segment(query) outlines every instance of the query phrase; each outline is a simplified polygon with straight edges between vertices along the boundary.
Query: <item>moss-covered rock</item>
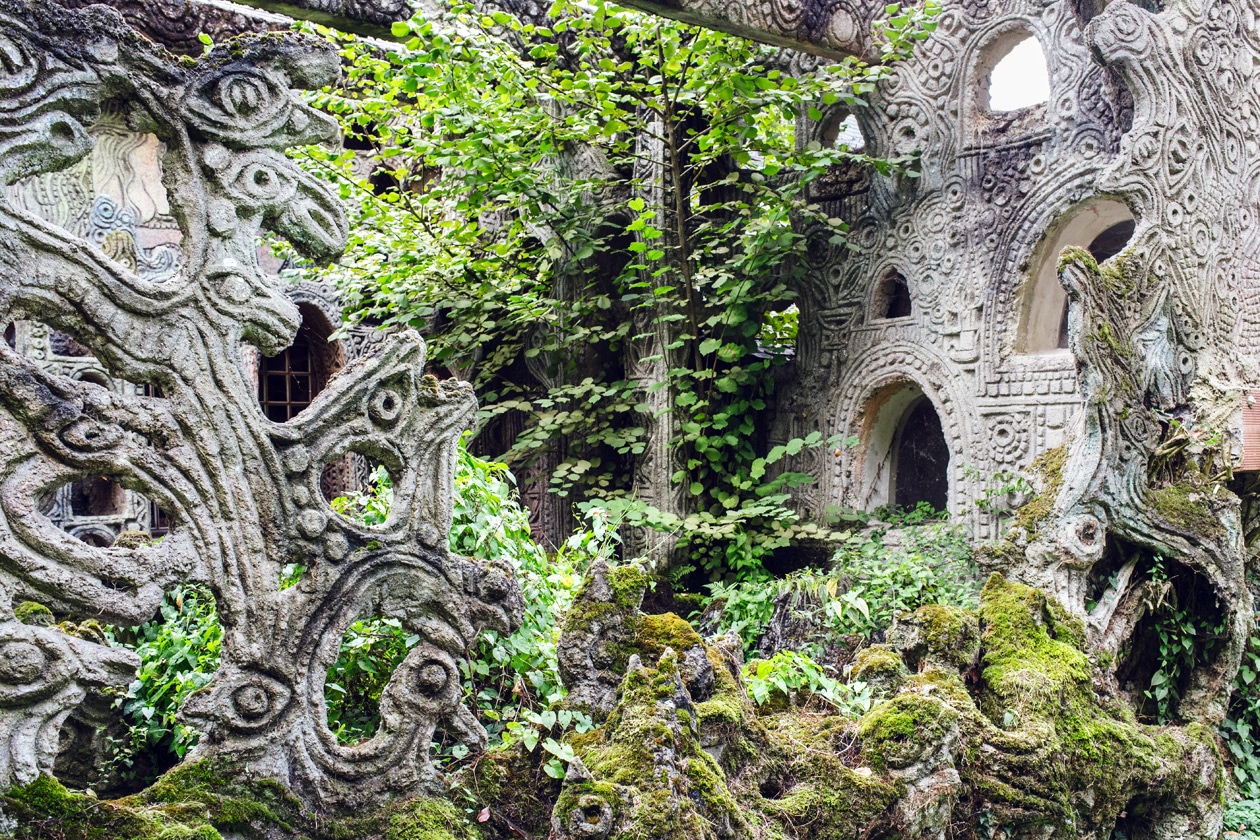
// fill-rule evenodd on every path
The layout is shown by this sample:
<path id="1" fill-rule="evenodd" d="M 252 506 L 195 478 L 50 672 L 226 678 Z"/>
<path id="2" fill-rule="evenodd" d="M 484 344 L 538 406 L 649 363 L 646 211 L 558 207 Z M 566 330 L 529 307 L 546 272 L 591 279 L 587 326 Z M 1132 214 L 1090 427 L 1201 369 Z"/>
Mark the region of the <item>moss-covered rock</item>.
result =
<path id="1" fill-rule="evenodd" d="M 639 607 L 650 580 L 645 571 L 634 565 L 611 567 L 601 559 L 592 564 L 563 621 L 558 656 L 560 673 L 568 692 L 568 702 L 601 718 L 612 709 L 617 688 L 626 670 L 630 658 L 637 650 L 635 642 L 639 634 L 642 618 Z M 659 628 L 668 635 L 668 627 Z"/>
<path id="2" fill-rule="evenodd" d="M 14 617 L 20 622 L 28 625 L 50 627 L 55 624 L 55 617 L 51 610 L 43 604 L 31 601 L 25 601 L 18 604 L 14 611 Z"/>
<path id="3" fill-rule="evenodd" d="M 1187 482 L 1183 482 L 1155 490 L 1150 495 L 1153 510 L 1176 529 L 1188 534 L 1216 539 L 1225 537 L 1225 530 L 1219 515 L 1214 512 L 1208 503 L 1209 496 L 1205 490 Z"/>
<path id="4" fill-rule="evenodd" d="M 352 818 L 334 819 L 309 812 L 277 781 L 245 777 L 229 765 L 208 761 L 193 761 L 175 768 L 141 793 L 110 802 L 91 795 L 69 791 L 54 779 L 43 775 L 30 784 L 0 794 L 0 813 L 17 824 L 12 840 L 221 840 L 239 838 L 250 840 L 477 840 L 478 834 L 461 810 L 445 799 L 420 798 L 378 807 L 371 813 Z"/>
<path id="5" fill-rule="evenodd" d="M 973 667 L 978 660 L 980 649 L 979 625 L 975 613 L 955 607 L 939 605 L 926 605 L 913 612 L 899 616 L 888 632 L 888 643 L 903 655 L 910 666 L 916 671 L 931 665 L 964 671 Z"/>
<path id="6" fill-rule="evenodd" d="M 112 547 L 116 548 L 133 549 L 144 547 L 153 543 L 153 537 L 147 530 L 122 530 L 112 543 Z"/>
<path id="7" fill-rule="evenodd" d="M 907 666 L 900 653 L 890 645 L 876 644 L 859 651 L 850 667 L 849 678 L 851 682 L 863 683 L 869 686 L 875 695 L 881 698 L 897 691 L 905 681 L 909 674 Z"/>

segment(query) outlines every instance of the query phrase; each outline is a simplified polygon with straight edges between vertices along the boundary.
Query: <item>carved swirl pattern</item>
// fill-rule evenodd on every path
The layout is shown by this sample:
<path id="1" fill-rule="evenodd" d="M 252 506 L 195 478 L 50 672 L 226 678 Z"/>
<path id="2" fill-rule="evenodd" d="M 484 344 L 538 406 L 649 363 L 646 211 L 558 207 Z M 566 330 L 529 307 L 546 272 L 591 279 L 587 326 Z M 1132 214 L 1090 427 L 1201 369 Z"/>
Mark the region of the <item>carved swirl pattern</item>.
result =
<path id="1" fill-rule="evenodd" d="M 485 627 L 509 633 L 521 621 L 522 595 L 509 570 L 447 554 L 455 442 L 476 406 L 467 384 L 421 377 L 426 347 L 413 331 L 361 343 L 365 354 L 337 375 L 304 413 L 282 425 L 265 419 L 240 351 L 242 341 L 273 354 L 292 342 L 300 317 L 284 283 L 259 271 L 255 241 L 264 228 L 289 239 L 303 256 L 323 260 L 337 256 L 347 237 L 343 211 L 325 186 L 285 159 L 284 148 L 336 139 L 336 123 L 293 98 L 290 88 L 329 85 L 339 72 L 334 50 L 316 41 L 272 38 L 240 41 L 194 62 L 173 63 L 108 9 L 66 10 L 47 2 L 2 1 L 0 12 L 0 183 L 73 165 L 92 150 L 90 130 L 110 92 L 132 91 L 119 106 L 129 120 L 150 126 L 164 147 L 164 179 L 171 208 L 184 230 L 173 269 L 162 279 L 124 257 L 0 197 L 0 304 L 6 319 L 40 321 L 86 347 L 114 378 L 161 387 L 162 398 L 114 392 L 49 369 L 0 343 L 0 646 L 0 788 L 51 770 L 60 724 L 89 686 L 124 683 L 135 663 L 119 651 L 16 622 L 12 604 L 27 599 L 121 624 L 151 617 L 165 588 L 180 580 L 203 581 L 215 594 L 224 629 L 222 663 L 213 681 L 181 713 L 205 731 L 199 754 L 237 756 L 259 773 L 283 779 L 310 803 L 330 807 L 416 790 L 434 780 L 428 750 L 435 727 L 477 745 L 486 734 L 460 703 L 454 663 Z M 382 725 L 373 739 L 352 748 L 338 744 L 326 724 L 322 682 L 348 624 L 367 613 L 395 617 L 421 639 L 391 679 L 381 700 Z M 167 510 L 172 530 L 158 546 L 96 549 L 59 530 L 37 503 L 51 490 L 87 475 L 109 476 Z M 388 522 L 370 529 L 332 513 L 320 492 L 321 470 L 353 450 L 384 464 L 393 476 L 395 498 Z M 296 586 L 280 590 L 280 570 L 292 562 L 307 567 Z M 111 207 L 96 207 L 100 230 Z"/>
<path id="2" fill-rule="evenodd" d="M 952 458 L 950 500 L 981 536 L 993 536 L 998 523 L 990 515 L 961 501 L 980 492 L 970 476 L 1026 467 L 1036 456 L 1061 442 L 1068 420 L 1079 404 L 1073 360 L 1066 352 L 1036 355 L 1020 352 L 1020 323 L 1039 245 L 1060 220 L 1097 193 L 1097 176 L 1119 151 L 1121 134 L 1132 113 L 1131 97 L 1114 72 L 1093 62 L 1072 4 L 1042 0 L 996 0 L 982 4 L 947 4 L 936 31 L 878 88 L 870 107 L 854 110 L 870 155 L 919 154 L 918 178 L 848 175 L 815 185 L 814 196 L 830 213 L 849 220 L 854 251 L 821 245 L 811 251 L 811 270 L 799 287 L 802 337 L 797 358 L 799 377 L 781 398 L 775 438 L 792 437 L 799 417 L 824 418 L 823 434 L 856 434 L 867 406 L 850 400 L 856 391 L 868 394 L 873 369 L 904 368 L 907 384 L 929 391 L 944 389 L 958 396 L 944 411 L 961 413 L 961 418 L 941 416 Z M 1022 36 L 1034 36 L 1046 56 L 1051 91 L 1047 102 L 1010 113 L 993 112 L 988 104 L 988 73 L 1003 45 Z M 860 505 L 862 443 L 833 460 L 807 503 L 817 513 L 827 504 Z M 906 278 L 914 308 L 910 318 L 882 318 L 879 280 L 894 271 Z M 837 107 L 821 122 L 802 120 L 797 126 L 802 142 L 824 139 L 827 124 L 846 115 Z M 905 347 L 922 347 L 938 360 L 930 373 L 917 373 Z M 994 447 L 990 434 L 1000 427 L 1003 444 Z"/>

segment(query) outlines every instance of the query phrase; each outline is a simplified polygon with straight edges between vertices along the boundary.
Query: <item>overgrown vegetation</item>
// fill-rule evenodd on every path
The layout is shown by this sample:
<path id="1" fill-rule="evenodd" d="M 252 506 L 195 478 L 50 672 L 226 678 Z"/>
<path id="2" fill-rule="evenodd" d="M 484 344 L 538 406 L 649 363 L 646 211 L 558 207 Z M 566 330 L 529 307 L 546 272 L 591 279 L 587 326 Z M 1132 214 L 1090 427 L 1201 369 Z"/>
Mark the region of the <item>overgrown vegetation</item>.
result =
<path id="1" fill-rule="evenodd" d="M 672 559 L 713 579 L 754 571 L 767 553 L 819 528 L 801 525 L 785 491 L 810 478 L 775 464 L 823 441 L 817 433 L 768 451 L 758 420 L 774 390 L 772 374 L 794 332 L 791 280 L 805 272 L 808 248 L 845 246 L 847 226 L 808 200 L 808 185 L 839 163 L 914 176 L 913 160 L 881 161 L 846 148 L 795 142 L 797 118 L 815 121 L 863 106 L 862 99 L 934 26 L 935 0 L 911 11 L 892 4 L 881 24 L 882 62 L 785 67 L 779 49 L 605 4 L 581 5 L 561 0 L 545 20 L 523 21 L 501 11 L 481 15 L 463 4 L 393 27 L 406 48 L 384 54 L 352 40 L 342 41 L 348 71 L 344 87 L 315 98 L 344 122 L 350 151 L 309 150 L 308 165 L 338 181 L 353 211 L 348 257 L 329 274 L 344 294 L 351 319 L 421 327 L 431 342 L 432 360 L 476 384 L 487 425 L 513 413 L 525 422 L 506 457 L 516 465 L 550 451 L 556 462 L 550 478 L 554 492 L 616 506 L 627 523 L 659 530 L 680 543 Z M 633 466 L 653 438 L 670 441 L 682 503 L 666 492 L 630 500 Z M 356 160 L 372 167 L 366 178 L 350 175 Z"/>
<path id="2" fill-rule="evenodd" d="M 772 617 L 776 600 L 785 596 L 808 604 L 820 616 L 818 639 L 813 648 L 816 654 L 824 639 L 856 635 L 867 638 L 888 628 L 896 614 L 933 603 L 975 609 L 981 582 L 971 554 L 971 547 L 963 526 L 943 521 L 891 530 L 885 525 L 855 529 L 843 539 L 828 569 L 806 569 L 775 580 L 768 575 L 752 576 L 729 583 L 713 583 L 709 588 L 711 599 L 722 604 L 718 631 L 735 630 L 745 641 L 751 655 Z M 903 525 L 906 519 L 892 516 L 895 525 Z"/>

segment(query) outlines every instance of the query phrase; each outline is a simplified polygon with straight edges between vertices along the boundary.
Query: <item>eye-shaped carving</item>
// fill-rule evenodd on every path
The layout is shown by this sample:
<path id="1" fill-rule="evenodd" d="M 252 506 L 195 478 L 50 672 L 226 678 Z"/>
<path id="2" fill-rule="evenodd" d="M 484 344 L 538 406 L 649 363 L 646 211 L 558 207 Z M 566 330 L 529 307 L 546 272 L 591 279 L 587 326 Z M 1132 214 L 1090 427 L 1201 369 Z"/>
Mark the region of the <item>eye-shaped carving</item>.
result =
<path id="1" fill-rule="evenodd" d="M 370 400 L 368 410 L 372 419 L 379 424 L 385 425 L 393 423 L 400 415 L 403 404 L 403 400 L 397 391 L 387 388 L 382 388 L 373 394 Z"/>
<path id="2" fill-rule="evenodd" d="M 440 696 L 450 681 L 450 676 L 445 665 L 435 660 L 427 660 L 414 670 L 414 687 L 421 695 L 432 698 Z"/>
<path id="3" fill-rule="evenodd" d="M 185 115 L 189 122 L 211 136 L 247 145 L 256 145 L 259 139 L 277 132 L 288 122 L 293 105 L 284 87 L 263 72 L 240 69 L 218 72 L 195 84 L 185 99 Z"/>
<path id="4" fill-rule="evenodd" d="M 580 797 L 565 819 L 565 827 L 571 837 L 587 840 L 602 840 L 611 834 L 613 826 L 613 808 L 602 796 L 594 794 L 585 794 Z"/>
<path id="5" fill-rule="evenodd" d="M 57 630 L 41 630 L 26 626 L 9 624 L 0 629 L 0 708 L 28 704 L 54 693 L 69 683 L 72 662 L 70 652 L 56 638 Z"/>
<path id="6" fill-rule="evenodd" d="M 271 710 L 273 698 L 272 694 L 260 685 L 251 684 L 240 687 L 233 692 L 231 699 L 234 710 L 243 720 L 255 721 L 266 716 Z"/>
<path id="7" fill-rule="evenodd" d="M 233 157 L 219 176 L 230 193 L 243 202 L 259 206 L 275 207 L 287 204 L 292 201 L 297 189 L 295 180 L 287 170 L 292 166 L 283 157 L 266 151 Z"/>
<path id="8" fill-rule="evenodd" d="M 423 714 L 441 713 L 458 705 L 461 692 L 461 681 L 453 659 L 446 653 L 432 644 L 422 643 L 410 652 L 390 682 L 389 691 L 397 700 L 413 707 Z"/>
<path id="9" fill-rule="evenodd" d="M 30 642 L 15 640 L 0 645 L 0 682 L 12 685 L 20 685 L 34 682 L 47 666 L 47 657 L 43 650 Z"/>
<path id="10" fill-rule="evenodd" d="M 80 417 L 61 430 L 60 437 L 67 446 L 80 451 L 95 452 L 104 450 L 114 446 L 122 440 L 124 434 L 117 427 L 99 422 L 86 417 Z"/>
<path id="11" fill-rule="evenodd" d="M 274 724 L 285 712 L 289 706 L 293 695 L 290 687 L 271 675 L 256 671 L 246 671 L 227 679 L 208 695 L 196 694 L 186 704 L 183 712 L 191 718 L 211 718 L 219 721 L 230 729 L 242 732 L 258 731 Z"/>

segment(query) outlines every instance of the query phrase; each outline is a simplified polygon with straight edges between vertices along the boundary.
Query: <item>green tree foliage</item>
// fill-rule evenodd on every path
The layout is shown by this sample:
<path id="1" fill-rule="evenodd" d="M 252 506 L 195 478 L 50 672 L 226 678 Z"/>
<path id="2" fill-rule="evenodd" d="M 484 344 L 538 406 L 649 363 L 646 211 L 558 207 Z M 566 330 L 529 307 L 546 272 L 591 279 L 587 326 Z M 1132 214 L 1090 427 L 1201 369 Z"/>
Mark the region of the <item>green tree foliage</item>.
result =
<path id="1" fill-rule="evenodd" d="M 786 473 L 770 481 L 755 421 L 773 393 L 772 369 L 784 355 L 768 351 L 792 335 L 791 280 L 804 272 L 809 244 L 844 245 L 847 227 L 808 200 L 808 185 L 837 163 L 913 174 L 912 161 L 878 161 L 847 149 L 795 143 L 797 119 L 822 119 L 825 109 L 862 107 L 861 98 L 933 28 L 934 2 L 912 12 L 892 6 L 883 25 L 884 63 L 802 64 L 791 74 L 779 49 L 607 5 L 579 5 L 560 0 L 544 25 L 457 5 L 441 16 L 394 25 L 405 46 L 385 54 L 351 39 L 342 42 L 349 72 L 344 87 L 318 95 L 315 103 L 340 117 L 354 152 L 308 151 L 309 165 L 338 180 L 353 210 L 351 247 L 344 262 L 330 272 L 346 297 L 351 318 L 420 327 L 431 340 L 433 360 L 476 384 L 486 420 L 512 410 L 527 416 L 508 460 L 519 464 L 563 438 L 566 454 L 551 476 L 555 492 L 601 498 L 623 494 L 655 423 L 664 421 L 679 452 L 674 480 L 686 490 L 692 522 L 639 507 L 640 524 L 687 535 L 696 558 L 710 574 L 753 565 L 794 519 L 783 492 L 806 477 Z M 643 395 L 666 388 L 673 418 L 654 416 Z M 366 154 L 372 174 L 355 178 L 350 167 Z M 627 362 L 657 367 L 648 378 L 628 372 Z"/>
<path id="2" fill-rule="evenodd" d="M 107 637 L 112 645 L 132 648 L 142 660 L 136 676 L 116 702 L 128 724 L 125 737 L 112 743 L 111 763 L 122 778 L 142 780 L 176 764 L 200 736 L 196 730 L 177 720 L 176 713 L 186 697 L 207 684 L 219 663 L 222 635 L 213 597 L 204 587 L 190 584 L 177 587 L 164 595 L 157 618 L 136 628 L 108 628 Z"/>

